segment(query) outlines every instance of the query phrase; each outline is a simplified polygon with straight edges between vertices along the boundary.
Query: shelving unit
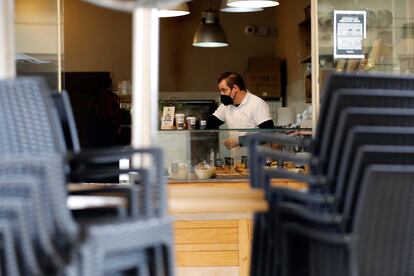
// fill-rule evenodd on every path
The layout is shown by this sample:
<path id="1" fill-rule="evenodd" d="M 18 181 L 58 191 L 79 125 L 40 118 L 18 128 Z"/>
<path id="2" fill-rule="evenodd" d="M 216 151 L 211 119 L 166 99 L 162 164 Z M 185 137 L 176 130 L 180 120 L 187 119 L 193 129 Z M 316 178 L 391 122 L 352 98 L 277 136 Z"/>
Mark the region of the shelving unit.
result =
<path id="1" fill-rule="evenodd" d="M 305 13 L 305 19 L 298 23 L 298 27 L 300 42 L 300 58 L 299 63 L 304 65 L 304 85 L 306 102 L 311 104 L 312 94 L 312 80 L 311 75 L 308 71 L 307 68 L 311 62 L 312 57 L 311 54 L 311 18 L 309 13 L 309 15 Z M 304 9 L 306 10 L 310 10 L 310 4 Z"/>
<path id="2" fill-rule="evenodd" d="M 299 61 L 301 64 L 311 63 L 311 55 L 309 55 L 303 58 Z"/>

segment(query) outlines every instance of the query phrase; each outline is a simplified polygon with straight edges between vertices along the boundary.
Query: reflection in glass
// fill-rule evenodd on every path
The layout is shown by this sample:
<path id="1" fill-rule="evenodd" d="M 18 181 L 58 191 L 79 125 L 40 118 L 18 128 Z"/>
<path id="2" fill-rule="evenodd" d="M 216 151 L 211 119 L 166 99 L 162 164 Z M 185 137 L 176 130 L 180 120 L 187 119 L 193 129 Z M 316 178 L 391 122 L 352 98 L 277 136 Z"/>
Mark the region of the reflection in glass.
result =
<path id="1" fill-rule="evenodd" d="M 373 73 L 380 72 L 402 74 L 414 74 L 414 0 L 397 0 L 393 1 L 383 0 L 357 0 L 351 1 L 329 0 L 318 0 L 318 15 L 319 79 L 320 91 L 323 92 L 325 82 L 328 75 L 332 72 L 366 72 Z M 363 43 L 364 59 L 333 59 L 334 32 L 333 11 L 335 10 L 365 11 L 367 15 L 366 21 L 367 31 L 367 35 Z"/>
<path id="2" fill-rule="evenodd" d="M 16 67 L 17 75 L 39 75 L 45 77 L 50 87 L 57 90 L 60 88 L 60 73 L 63 53 L 61 47 L 63 39 L 62 31 L 63 29 L 63 0 L 15 0 L 16 59 Z"/>

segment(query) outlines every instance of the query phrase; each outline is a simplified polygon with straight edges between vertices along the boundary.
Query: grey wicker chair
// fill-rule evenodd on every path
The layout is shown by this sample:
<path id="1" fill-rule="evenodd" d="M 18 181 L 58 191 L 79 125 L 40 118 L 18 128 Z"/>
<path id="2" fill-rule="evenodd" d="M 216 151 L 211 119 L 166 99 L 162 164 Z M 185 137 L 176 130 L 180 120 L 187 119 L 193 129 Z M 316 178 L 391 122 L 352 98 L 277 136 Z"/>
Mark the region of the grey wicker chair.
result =
<path id="1" fill-rule="evenodd" d="M 10 221 L 6 220 L 0 219 L 0 228 L 1 246 L 2 258 L 3 262 L 1 264 L 0 268 L 2 272 L 2 275 L 6 275 L 15 276 L 21 275 L 20 272 L 18 263 L 17 258 L 17 254 L 13 234 L 13 230 Z"/>
<path id="2" fill-rule="evenodd" d="M 304 177 L 280 170 L 278 176 L 290 178 L 309 183 L 314 196 L 312 197 L 303 196 L 303 194 L 281 189 L 278 189 L 280 196 L 309 204 L 317 204 L 323 201 L 334 201 L 338 199 L 333 196 L 328 196 L 336 193 L 336 178 L 332 177 L 338 172 L 338 168 L 332 165 L 333 161 L 331 157 L 333 150 L 342 150 L 341 144 L 350 126 L 346 127 L 342 135 L 338 134 L 338 121 L 344 110 L 350 107 L 360 107 L 364 109 L 383 107 L 388 108 L 402 108 L 413 107 L 414 101 L 414 80 L 410 77 L 405 76 L 377 75 L 334 75 L 330 78 L 325 92 L 315 137 L 313 141 L 294 138 L 290 138 L 266 134 L 251 135 L 249 142 L 250 163 L 258 165 L 251 168 L 250 182 L 253 187 L 258 187 L 262 185 L 261 167 L 266 157 L 270 157 L 309 165 L 312 173 L 312 177 Z M 273 261 L 267 245 L 272 244 L 272 235 L 269 231 L 269 224 L 273 223 L 273 213 L 269 212 L 268 214 L 255 214 L 252 262 L 251 275 L 270 275 L 273 268 Z M 269 142 L 290 145 L 299 145 L 312 148 L 312 159 L 299 158 L 288 154 L 272 153 L 264 151 L 260 154 L 260 144 Z M 381 125 L 381 121 L 371 120 L 369 125 Z M 407 119 L 405 125 L 412 123 L 412 119 Z M 328 179 L 328 168 L 332 169 Z M 397 125 L 402 125 L 397 121 Z"/>
<path id="3" fill-rule="evenodd" d="M 61 125 L 65 140 L 66 147 L 70 151 L 76 152 L 80 152 L 80 144 L 75 123 L 74 117 L 70 103 L 69 97 L 67 92 L 64 90 L 60 92 L 52 92 L 51 94 L 53 103 L 56 108 L 58 116 L 59 116 Z"/>
<path id="4" fill-rule="evenodd" d="M 62 267 L 64 263 L 64 260 L 60 259 L 57 251 L 51 238 L 52 231 L 48 226 L 47 219 L 44 214 L 47 214 L 42 203 L 45 200 L 42 195 L 41 186 L 39 183 L 39 179 L 34 176 L 24 176 L 16 174 L 2 174 L 0 178 L 0 200 L 7 199 L 15 199 L 15 202 L 22 202 L 25 208 L 24 216 L 20 219 L 25 221 L 26 228 L 21 229 L 31 242 L 35 250 L 38 261 L 47 271 L 45 274 L 54 272 L 56 267 Z M 52 266 L 47 265 L 52 263 Z"/>
<path id="5" fill-rule="evenodd" d="M 295 223 L 288 223 L 284 225 L 284 233 L 306 236 L 318 251 L 312 253 L 310 263 L 310 275 L 320 276 L 329 275 L 349 276 L 368 275 L 412 275 L 414 271 L 412 260 L 414 248 L 411 243 L 411 235 L 413 222 L 409 210 L 413 208 L 413 202 L 411 198 L 414 188 L 412 181 L 414 174 L 414 167 L 410 165 L 386 165 L 370 164 L 364 171 L 361 179 L 359 192 L 356 199 L 355 213 L 349 230 L 344 232 L 335 232 Z M 289 246 L 284 246 L 285 250 L 289 251 Z M 290 256 L 289 252 L 285 252 L 284 256 Z M 290 240 L 286 236 L 285 241 Z"/>
<path id="6" fill-rule="evenodd" d="M 306 206 L 289 201 L 280 201 L 281 192 L 277 189 L 271 189 L 269 199 L 272 203 L 272 213 L 274 225 L 270 227 L 270 232 L 275 233 L 276 228 L 280 234 L 280 231 L 282 223 L 293 221 L 305 221 L 315 227 L 327 227 L 327 224 L 333 230 L 347 231 L 349 222 L 353 215 L 352 210 L 354 203 L 351 199 L 358 189 L 358 174 L 364 166 L 371 163 L 392 164 L 413 164 L 414 160 L 412 157 L 413 151 L 413 146 L 414 128 L 394 127 L 357 127 L 355 131 L 351 131 L 354 134 L 348 137 L 344 152 L 343 162 L 341 162 L 341 172 L 337 179 L 338 184 L 337 195 L 333 197 L 328 194 L 316 196 L 308 195 L 303 195 L 303 199 L 313 197 L 313 205 Z M 301 250 L 297 251 L 291 250 L 296 258 L 289 258 L 295 261 L 285 263 L 283 267 L 293 267 L 295 271 L 301 262 L 299 256 L 303 257 L 306 249 L 305 242 L 302 241 Z M 266 183 L 272 178 L 279 175 L 273 170 L 267 170 L 263 182 Z M 319 249 L 315 251 L 316 246 L 311 246 L 313 257 Z M 277 241 L 280 250 L 282 238 Z M 330 198 L 335 198 L 336 200 L 330 200 Z M 280 254 L 277 256 L 282 256 L 285 254 Z M 285 274 L 288 275 L 297 275 L 295 274 Z"/>
<path id="7" fill-rule="evenodd" d="M 136 249 L 155 251 L 157 257 L 161 247 L 164 251 L 162 262 L 156 258 L 158 262 L 153 267 L 153 272 L 157 271 L 160 266 L 166 265 L 165 273 L 173 276 L 172 261 L 172 246 L 171 223 L 170 219 L 166 214 L 165 178 L 162 174 L 162 158 L 159 150 L 149 150 L 160 161 L 153 168 L 149 175 L 152 185 L 145 200 L 151 200 L 150 204 L 145 204 L 146 212 L 149 216 L 144 219 L 133 219 L 125 221 L 115 221 L 100 225 L 80 226 L 74 221 L 65 205 L 66 200 L 65 181 L 65 166 L 62 157 L 66 150 L 62 132 L 57 113 L 52 104 L 49 92 L 41 80 L 34 78 L 22 78 L 22 79 L 0 82 L 0 95 L 6 100 L 1 102 L 0 123 L 1 129 L 0 136 L 3 140 L 0 147 L 0 153 L 13 155 L 20 154 L 30 154 L 35 156 L 24 158 L 18 157 L 13 165 L 4 164 L 9 170 L 26 175 L 34 174 L 41 175 L 51 190 L 46 191 L 49 195 L 50 202 L 57 246 L 63 255 L 73 255 L 75 248 L 79 247 L 79 270 L 82 275 L 89 275 L 90 267 L 89 257 L 91 253 L 95 255 L 92 259 L 103 262 L 107 249 L 109 254 L 116 252 L 120 255 L 131 249 L 129 245 L 134 244 Z M 94 159 L 105 158 L 104 154 L 83 155 L 84 161 L 86 156 Z M 120 238 L 124 235 L 133 238 L 134 242 Z M 158 234 L 165 234 L 165 236 L 157 236 L 151 235 L 158 229 Z M 113 237 L 118 237 L 118 241 L 126 242 L 115 244 Z M 139 154 L 141 150 L 132 150 L 130 154 Z M 106 233 L 108 238 L 103 237 L 102 233 Z M 78 243 L 83 236 L 84 242 Z M 126 258 L 131 257 L 130 253 L 126 254 Z M 70 267 L 71 272 L 76 271 Z M 110 232 L 116 229 L 120 231 Z M 99 246 L 95 241 L 99 240 Z M 141 263 L 137 261 L 137 266 Z M 99 275 L 103 275 L 101 270 Z"/>

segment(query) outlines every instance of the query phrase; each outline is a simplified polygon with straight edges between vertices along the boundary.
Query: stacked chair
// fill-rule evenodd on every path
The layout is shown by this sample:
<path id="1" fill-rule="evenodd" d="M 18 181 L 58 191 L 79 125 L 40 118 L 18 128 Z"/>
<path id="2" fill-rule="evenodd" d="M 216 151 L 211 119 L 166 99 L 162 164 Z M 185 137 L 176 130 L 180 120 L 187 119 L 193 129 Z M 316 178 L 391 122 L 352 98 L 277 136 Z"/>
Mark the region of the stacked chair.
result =
<path id="1" fill-rule="evenodd" d="M 315 136 L 312 141 L 265 134 L 254 134 L 249 137 L 249 146 L 251 165 L 251 186 L 264 188 L 270 209 L 268 213 L 255 215 L 251 275 L 310 275 L 314 276 L 335 275 L 412 275 L 414 271 L 412 259 L 414 248 L 410 237 L 414 227 L 414 219 L 410 211 L 414 202 L 410 199 L 414 191 L 414 184 L 411 180 L 414 172 L 414 78 L 406 76 L 372 75 L 332 75 L 327 83 Z M 262 165 L 269 158 L 293 162 L 310 166 L 309 175 L 294 174 L 279 168 L 267 168 Z M 270 143 L 311 146 L 310 158 L 299 157 L 289 153 L 270 149 L 262 143 Z M 271 181 L 278 178 L 287 178 L 307 183 L 309 188 L 306 192 L 272 187 Z"/>
<path id="2" fill-rule="evenodd" d="M 1 275 L 174 275 L 173 264 L 173 243 L 171 219 L 166 212 L 166 181 L 163 175 L 163 161 L 161 149 L 156 148 L 128 149 L 113 149 L 94 151 L 81 151 L 73 121 L 73 114 L 66 94 L 53 94 L 46 86 L 42 79 L 31 77 L 0 81 L 0 142 L 0 261 Z M 77 194 L 89 194 L 98 192 L 102 195 L 119 194 L 127 199 L 128 205 L 101 209 L 88 209 L 73 213 L 67 206 L 68 192 L 66 186 L 68 182 L 86 181 L 90 180 L 103 182 L 109 179 L 116 179 L 121 172 L 131 174 L 129 185 L 117 185 L 113 188 L 79 192 Z M 123 171 L 118 168 L 118 159 L 133 157 L 145 165 Z"/>

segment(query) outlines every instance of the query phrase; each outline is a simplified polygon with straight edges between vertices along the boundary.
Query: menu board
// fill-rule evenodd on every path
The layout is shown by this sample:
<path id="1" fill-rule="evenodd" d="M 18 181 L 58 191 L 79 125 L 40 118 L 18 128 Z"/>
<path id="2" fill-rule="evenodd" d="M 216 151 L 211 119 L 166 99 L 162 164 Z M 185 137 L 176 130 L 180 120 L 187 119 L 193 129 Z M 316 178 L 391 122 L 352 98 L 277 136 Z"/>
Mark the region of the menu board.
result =
<path id="1" fill-rule="evenodd" d="M 334 10 L 334 58 L 364 58 L 363 47 L 363 41 L 366 37 L 366 11 Z"/>

